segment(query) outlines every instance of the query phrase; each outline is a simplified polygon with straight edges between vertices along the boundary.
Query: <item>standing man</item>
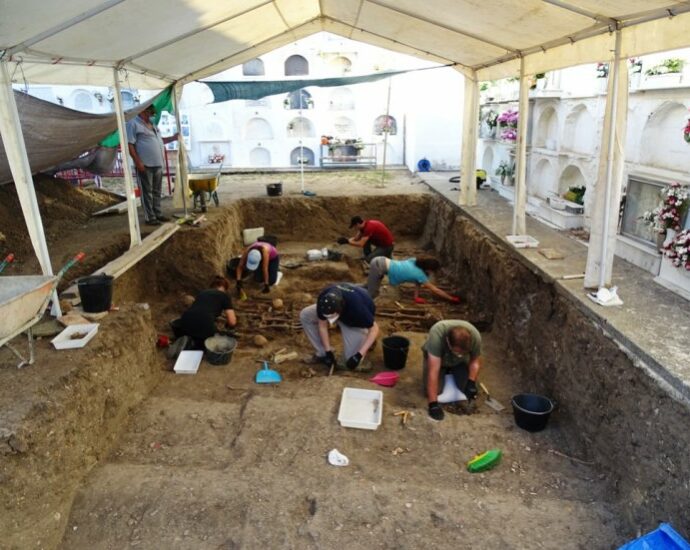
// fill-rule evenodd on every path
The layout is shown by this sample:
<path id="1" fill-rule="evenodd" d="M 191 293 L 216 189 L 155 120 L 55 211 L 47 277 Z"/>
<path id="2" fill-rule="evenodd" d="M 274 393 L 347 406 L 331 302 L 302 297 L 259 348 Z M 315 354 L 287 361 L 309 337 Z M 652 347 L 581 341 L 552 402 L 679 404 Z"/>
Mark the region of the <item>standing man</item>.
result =
<path id="1" fill-rule="evenodd" d="M 445 375 L 449 374 L 453 376 L 458 389 L 461 389 L 468 399 L 475 399 L 477 395 L 477 388 L 476 381 L 482 364 L 481 353 L 481 337 L 479 331 L 469 322 L 458 320 L 446 320 L 435 323 L 430 330 L 426 341 L 423 347 L 423 368 L 424 388 L 428 401 L 428 411 L 431 418 L 438 421 L 443 420 L 444 414 L 442 407 L 438 402 L 438 397 L 443 391 Z"/>
<path id="2" fill-rule="evenodd" d="M 312 363 L 320 362 L 331 368 L 337 363 L 329 336 L 329 326 L 337 323 L 341 331 L 347 368 L 359 372 L 369 372 L 372 366 L 362 361 L 378 336 L 379 328 L 375 320 L 375 305 L 364 288 L 347 283 L 332 284 L 322 290 L 315 305 L 308 306 L 300 312 L 300 320 L 305 333 L 315 350 L 315 355 L 308 361 Z"/>
<path id="3" fill-rule="evenodd" d="M 150 105 L 135 118 L 127 122 L 128 149 L 136 167 L 146 225 L 158 225 L 171 219 L 163 215 L 160 207 L 162 191 L 162 173 L 165 162 L 164 144 L 178 140 L 178 133 L 162 139 L 153 118 L 156 112 L 154 105 Z"/>
<path id="4" fill-rule="evenodd" d="M 375 257 L 383 256 L 391 259 L 394 247 L 394 241 L 392 233 L 381 221 L 375 220 L 364 220 L 359 216 L 355 216 L 351 218 L 350 229 L 357 228 L 357 234 L 351 238 L 341 237 L 337 239 L 338 244 L 349 244 L 363 248 L 364 259 L 368 264 Z"/>

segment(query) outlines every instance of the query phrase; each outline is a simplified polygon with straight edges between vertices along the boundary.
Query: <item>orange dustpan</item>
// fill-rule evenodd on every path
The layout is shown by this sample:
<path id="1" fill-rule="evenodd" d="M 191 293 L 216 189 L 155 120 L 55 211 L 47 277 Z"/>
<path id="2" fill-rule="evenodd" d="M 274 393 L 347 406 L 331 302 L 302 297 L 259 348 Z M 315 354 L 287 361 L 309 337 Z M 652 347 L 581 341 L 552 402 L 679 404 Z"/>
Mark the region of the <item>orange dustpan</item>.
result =
<path id="1" fill-rule="evenodd" d="M 399 379 L 399 375 L 397 372 L 389 371 L 385 371 L 377 374 L 371 378 L 369 380 L 379 385 L 389 387 L 393 387 L 397 383 Z"/>

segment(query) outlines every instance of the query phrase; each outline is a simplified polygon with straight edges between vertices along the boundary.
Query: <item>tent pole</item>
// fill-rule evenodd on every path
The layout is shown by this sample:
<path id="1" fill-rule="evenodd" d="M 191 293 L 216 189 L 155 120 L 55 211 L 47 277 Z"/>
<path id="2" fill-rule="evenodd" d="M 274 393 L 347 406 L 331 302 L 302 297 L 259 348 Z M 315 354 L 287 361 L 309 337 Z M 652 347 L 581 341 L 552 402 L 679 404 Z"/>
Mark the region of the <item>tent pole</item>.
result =
<path id="1" fill-rule="evenodd" d="M 464 75 L 464 100 L 463 123 L 462 152 L 460 186 L 458 205 L 476 206 L 476 154 L 478 141 L 479 91 L 476 72 L 472 71 L 471 75 Z"/>
<path id="2" fill-rule="evenodd" d="M 517 176 L 515 186 L 514 212 L 512 230 L 512 235 L 526 235 L 526 217 L 525 213 L 526 203 L 526 165 L 527 131 L 529 104 L 529 85 L 527 76 L 525 73 L 525 61 L 523 56 L 520 60 L 520 80 L 518 116 L 518 124 L 517 137 L 518 135 L 516 160 Z"/>
<path id="3" fill-rule="evenodd" d="M 628 78 L 626 59 L 621 59 L 621 31 L 617 30 L 616 35 L 614 60 L 610 63 L 609 81 L 607 91 L 606 107 L 597 181 L 593 192 L 595 196 L 589 200 L 593 207 L 591 231 L 584 282 L 584 288 L 604 287 L 610 284 L 615 250 L 616 230 L 624 170 L 626 129 L 627 120 Z"/>
<path id="4" fill-rule="evenodd" d="M 173 101 L 174 113 L 178 135 L 178 142 L 176 161 L 176 182 L 173 201 L 175 206 L 179 208 L 179 201 L 176 200 L 180 195 L 185 219 L 188 215 L 187 204 L 187 199 L 188 195 L 187 186 L 187 163 L 186 148 L 182 131 L 180 109 L 180 102 L 184 85 L 178 82 L 174 85 L 172 97 Z"/>
<path id="5" fill-rule="evenodd" d="M 53 275 L 52 267 L 33 181 L 19 116 L 7 62 L 3 60 L 0 64 L 0 133 L 2 140 L 29 235 L 43 274 L 47 276 Z M 57 291 L 53 295 L 51 314 L 55 316 L 61 316 Z"/>
<path id="6" fill-rule="evenodd" d="M 114 97 L 115 107 L 123 166 L 123 172 L 124 176 L 130 234 L 130 248 L 141 244 L 141 239 L 136 200 L 131 172 L 131 166 L 125 122 L 121 98 L 121 89 L 119 79 L 118 69 L 114 67 L 113 74 L 115 92 Z"/>
<path id="7" fill-rule="evenodd" d="M 390 132 L 390 128 L 389 124 L 390 118 L 389 114 L 390 108 L 390 103 L 392 82 L 392 78 L 388 78 L 388 83 L 387 100 L 386 107 L 386 115 L 384 130 L 384 140 L 383 147 L 384 145 L 383 157 L 382 161 L 383 161 L 382 169 L 381 182 L 379 186 L 381 188 L 385 187 L 386 157 L 387 157 L 387 144 L 388 136 Z"/>

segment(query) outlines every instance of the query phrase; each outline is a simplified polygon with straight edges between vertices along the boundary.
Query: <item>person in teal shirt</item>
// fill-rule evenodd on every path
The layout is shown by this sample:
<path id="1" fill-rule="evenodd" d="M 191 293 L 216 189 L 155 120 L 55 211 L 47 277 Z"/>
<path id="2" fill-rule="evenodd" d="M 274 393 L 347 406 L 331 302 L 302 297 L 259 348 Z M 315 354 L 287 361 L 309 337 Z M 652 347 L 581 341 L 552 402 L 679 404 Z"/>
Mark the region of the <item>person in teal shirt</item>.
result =
<path id="1" fill-rule="evenodd" d="M 453 303 L 459 303 L 460 299 L 456 296 L 451 295 L 438 288 L 429 281 L 430 274 L 440 269 L 440 263 L 434 258 L 429 257 L 417 258 L 411 258 L 404 260 L 394 260 L 384 257 L 377 257 L 371 260 L 366 288 L 372 299 L 378 296 L 381 282 L 384 276 L 388 275 L 389 282 L 393 287 L 403 283 L 416 283 L 414 302 L 419 303 L 426 303 L 424 299 L 419 296 L 419 288 L 423 287 L 428 289 L 434 294 Z"/>

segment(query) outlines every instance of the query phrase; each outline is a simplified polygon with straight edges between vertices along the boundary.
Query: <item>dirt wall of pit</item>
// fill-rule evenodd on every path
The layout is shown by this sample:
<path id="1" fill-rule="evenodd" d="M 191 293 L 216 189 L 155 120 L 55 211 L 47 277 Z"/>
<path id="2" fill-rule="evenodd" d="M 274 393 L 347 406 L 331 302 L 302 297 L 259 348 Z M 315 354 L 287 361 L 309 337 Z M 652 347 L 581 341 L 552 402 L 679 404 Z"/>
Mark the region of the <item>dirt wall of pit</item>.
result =
<path id="1" fill-rule="evenodd" d="M 690 458 L 686 450 L 690 447 L 690 412 L 687 405 L 674 397 L 674 392 L 656 379 L 649 369 L 610 338 L 594 316 L 585 314 L 563 288 L 543 277 L 510 247 L 485 231 L 444 199 L 435 196 L 423 235 L 433 243 L 445 266 L 451 271 L 465 298 L 475 310 L 492 312 L 493 331 L 500 335 L 522 368 L 526 390 L 548 395 L 558 402 L 558 410 L 555 416 L 569 440 L 601 468 L 603 482 L 607 482 L 629 529 L 646 531 L 654 528 L 662 521 L 668 521 L 681 528 L 690 526 L 690 480 Z"/>
<path id="2" fill-rule="evenodd" d="M 60 369 L 61 375 L 41 374 L 37 365 L 19 371 L 19 375 L 49 378 L 13 435 L 0 451 L 0 547 L 18 549 L 31 547 L 50 548 L 55 546 L 64 532 L 74 494 L 84 475 L 108 453 L 128 420 L 128 411 L 146 396 L 163 375 L 154 345 L 155 333 L 150 311 L 129 303 L 118 313 L 103 318 L 97 339 L 83 350 L 59 352 L 68 365 L 45 365 L 49 368 Z"/>

